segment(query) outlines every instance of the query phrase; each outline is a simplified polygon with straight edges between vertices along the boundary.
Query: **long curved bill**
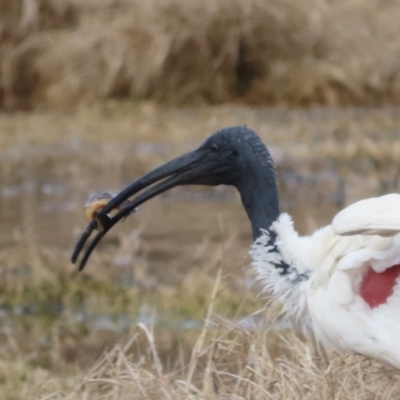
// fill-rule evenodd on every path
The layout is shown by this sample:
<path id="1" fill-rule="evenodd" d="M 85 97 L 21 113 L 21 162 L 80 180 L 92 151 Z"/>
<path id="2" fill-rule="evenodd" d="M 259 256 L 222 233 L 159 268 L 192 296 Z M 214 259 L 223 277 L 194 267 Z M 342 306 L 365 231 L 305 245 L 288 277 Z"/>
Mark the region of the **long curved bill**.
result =
<path id="1" fill-rule="evenodd" d="M 134 211 L 136 207 L 157 195 L 170 189 L 176 186 L 191 183 L 196 183 L 196 177 L 200 176 L 203 177 L 212 173 L 212 168 L 207 167 L 208 163 L 203 162 L 205 153 L 199 149 L 179 157 L 155 169 L 130 185 L 111 200 L 98 214 L 96 219 L 90 222 L 86 229 L 77 243 L 72 255 L 72 263 L 76 263 L 81 252 L 85 244 L 94 230 L 101 229 L 94 238 L 87 248 L 79 264 L 79 271 L 83 270 L 91 254 L 97 245 L 110 229 L 122 219 Z M 109 213 L 138 192 L 161 180 L 161 182 L 151 187 L 131 201 L 117 213 L 113 217 L 109 217 Z"/>

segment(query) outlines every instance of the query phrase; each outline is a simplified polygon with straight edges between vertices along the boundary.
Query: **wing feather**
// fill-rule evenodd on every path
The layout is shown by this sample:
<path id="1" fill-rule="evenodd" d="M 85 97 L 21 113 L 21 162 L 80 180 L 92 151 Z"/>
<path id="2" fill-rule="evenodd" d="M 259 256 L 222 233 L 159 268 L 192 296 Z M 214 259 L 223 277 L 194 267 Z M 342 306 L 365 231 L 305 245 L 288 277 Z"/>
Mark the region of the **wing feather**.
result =
<path id="1" fill-rule="evenodd" d="M 335 233 L 339 235 L 357 235 L 355 234 L 370 235 L 391 236 L 400 232 L 400 194 L 389 194 L 384 196 L 362 200 L 351 205 L 340 212 L 335 216 L 332 222 L 332 227 Z"/>

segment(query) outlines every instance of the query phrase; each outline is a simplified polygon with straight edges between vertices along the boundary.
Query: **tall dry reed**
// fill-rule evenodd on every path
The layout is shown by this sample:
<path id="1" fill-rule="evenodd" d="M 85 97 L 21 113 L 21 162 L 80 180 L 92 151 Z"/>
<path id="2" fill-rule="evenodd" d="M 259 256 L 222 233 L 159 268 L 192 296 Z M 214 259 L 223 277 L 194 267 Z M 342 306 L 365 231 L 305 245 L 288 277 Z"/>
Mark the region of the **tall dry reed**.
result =
<path id="1" fill-rule="evenodd" d="M 7 109 L 73 105 L 78 101 L 92 102 L 105 97 L 128 97 L 134 99 L 149 99 L 169 103 L 217 103 L 240 100 L 252 103 L 306 105 L 313 103 L 330 104 L 379 104 L 400 101 L 400 25 L 398 21 L 400 3 L 394 0 L 208 0 L 201 2 L 190 0 L 153 0 L 144 2 L 140 0 L 66 0 L 62 2 L 54 0 L 0 0 L 0 104 Z"/>
<path id="2" fill-rule="evenodd" d="M 283 331 L 273 325 L 253 332 L 244 330 L 228 321 L 214 318 L 209 311 L 204 327 L 193 349 L 193 356 L 188 364 L 177 365 L 173 370 L 165 369 L 161 363 L 157 351 L 157 338 L 151 330 L 143 325 L 139 327 L 137 334 L 125 345 L 117 345 L 103 356 L 93 367 L 76 382 L 73 389 L 59 389 L 40 398 L 79 400 L 83 399 L 125 400 L 132 399 L 165 399 L 184 400 L 207 399 L 262 400 L 266 399 L 307 400 L 351 400 L 356 399 L 371 400 L 380 399 L 384 400 L 397 399 L 400 395 L 400 378 L 397 371 L 391 371 L 372 361 L 361 356 L 341 355 L 324 355 L 310 342 L 305 341 L 292 332 Z M 141 335 L 147 339 L 147 345 L 139 347 L 136 342 Z M 139 359 L 137 353 L 143 353 Z"/>

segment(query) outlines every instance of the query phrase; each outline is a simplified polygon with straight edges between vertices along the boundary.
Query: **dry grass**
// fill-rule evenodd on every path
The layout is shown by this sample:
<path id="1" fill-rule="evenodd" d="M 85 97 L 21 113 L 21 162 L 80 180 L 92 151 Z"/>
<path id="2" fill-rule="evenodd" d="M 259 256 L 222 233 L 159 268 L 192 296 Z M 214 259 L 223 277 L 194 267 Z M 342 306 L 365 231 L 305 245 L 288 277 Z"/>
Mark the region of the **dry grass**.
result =
<path id="1" fill-rule="evenodd" d="M 110 400 L 143 399 L 277 399 L 353 400 L 394 399 L 400 395 L 400 378 L 396 371 L 385 370 L 382 366 L 361 356 L 335 355 L 328 357 L 317 350 L 311 341 L 305 341 L 293 332 L 280 329 L 278 325 L 263 326 L 255 324 L 256 331 L 243 330 L 235 324 L 212 315 L 213 304 L 217 299 L 219 279 L 217 277 L 203 329 L 194 344 L 190 361 L 186 363 L 182 360 L 171 369 L 162 364 L 157 349 L 157 338 L 149 327 L 139 323 L 137 331 L 125 345 L 116 345 L 109 351 L 87 372 L 69 382 L 42 381 L 36 396 L 42 399 L 97 399 Z M 145 337 L 146 343 L 137 343 L 140 336 Z"/>
<path id="2" fill-rule="evenodd" d="M 210 337 L 206 345 L 200 353 L 195 366 L 196 374 L 195 379 L 191 380 L 189 372 L 193 364 L 185 365 L 174 371 L 163 371 L 157 361 L 157 353 L 152 351 L 152 335 L 147 336 L 150 341 L 147 350 L 148 355 L 139 362 L 133 362 L 127 351 L 130 346 L 115 346 L 82 380 L 73 392 L 61 391 L 48 398 L 63 399 L 102 399 L 113 400 L 136 399 L 313 399 L 367 400 L 397 398 L 400 394 L 400 379 L 396 373 L 386 371 L 379 365 L 359 357 L 351 356 L 338 356 L 327 359 L 322 357 L 310 346 L 291 333 L 280 333 L 278 338 L 277 332 L 265 332 L 249 333 L 218 321 L 219 325 L 218 331 L 208 332 Z M 286 354 L 278 357 L 273 356 L 278 347 Z"/>
<path id="3" fill-rule="evenodd" d="M 78 102 L 91 102 L 110 97 L 128 97 L 132 99 L 151 99 L 167 103 L 218 103 L 240 99 L 252 103 L 306 105 L 313 103 L 328 104 L 367 104 L 398 103 L 400 99 L 399 44 L 400 27 L 397 16 L 400 12 L 400 4 L 395 0 L 283 0 L 208 0 L 204 2 L 175 0 L 105 0 L 101 1 L 67 0 L 61 2 L 53 0 L 1 0 L 0 5 L 0 104 L 7 109 L 41 107 L 73 106 Z"/>
<path id="4" fill-rule="evenodd" d="M 208 309 L 202 311 L 205 320 L 199 333 L 194 332 L 186 345 L 181 342 L 175 350 L 166 357 L 165 333 L 154 331 L 154 320 L 139 324 L 129 332 L 129 339 L 113 345 L 95 362 L 73 365 L 66 363 L 65 353 L 68 343 L 60 343 L 61 333 L 57 342 L 49 352 L 47 364 L 41 359 L 33 357 L 31 352 L 24 352 L 10 334 L 6 342 L 12 350 L 3 351 L 0 367 L 0 397 L 6 399 L 63 399 L 112 400 L 145 399 L 275 399 L 354 400 L 394 399 L 400 397 L 400 378 L 397 371 L 391 371 L 372 361 L 360 356 L 331 354 L 327 355 L 316 347 L 312 337 L 306 337 L 293 327 L 288 330 L 276 317 L 276 312 L 272 310 L 259 310 L 268 318 L 256 319 L 245 329 L 238 323 L 214 315 L 223 294 L 220 270 L 214 277 L 214 284 L 207 287 Z M 76 342 L 77 351 L 83 352 L 85 347 Z M 88 342 L 81 334 L 79 340 Z"/>

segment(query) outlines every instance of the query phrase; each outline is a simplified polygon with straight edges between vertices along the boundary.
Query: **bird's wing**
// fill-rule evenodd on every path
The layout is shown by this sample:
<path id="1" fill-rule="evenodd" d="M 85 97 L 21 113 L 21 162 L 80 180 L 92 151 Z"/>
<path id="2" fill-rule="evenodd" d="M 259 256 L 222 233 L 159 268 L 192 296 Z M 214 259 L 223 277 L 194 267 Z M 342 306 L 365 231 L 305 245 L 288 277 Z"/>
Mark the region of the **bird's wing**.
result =
<path id="1" fill-rule="evenodd" d="M 363 200 L 353 204 L 340 212 L 335 216 L 332 222 L 332 227 L 335 233 L 339 235 L 357 235 L 355 234 L 370 235 L 391 236 L 400 232 L 400 194 L 390 194 L 384 196 Z"/>

